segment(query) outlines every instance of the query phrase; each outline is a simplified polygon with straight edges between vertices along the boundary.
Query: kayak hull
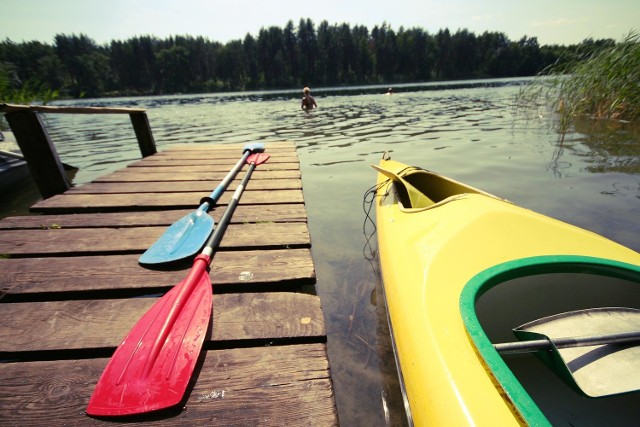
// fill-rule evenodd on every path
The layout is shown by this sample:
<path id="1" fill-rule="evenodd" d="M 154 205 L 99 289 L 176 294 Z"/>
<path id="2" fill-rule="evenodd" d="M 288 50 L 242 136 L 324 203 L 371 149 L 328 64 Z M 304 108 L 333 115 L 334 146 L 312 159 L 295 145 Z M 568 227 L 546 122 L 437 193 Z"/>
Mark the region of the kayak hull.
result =
<path id="1" fill-rule="evenodd" d="M 397 359 L 412 419 L 416 425 L 496 425 L 547 424 L 545 416 L 508 371 L 503 377 L 499 371 L 506 369 L 475 318 L 474 303 L 495 277 L 528 274 L 535 270 L 557 269 L 559 265 L 598 265 L 612 263 L 612 267 L 639 273 L 640 254 L 595 234 L 522 208 L 477 189 L 427 171 L 413 169 L 399 162 L 383 159 L 378 167 L 388 172 L 378 174 L 376 213 L 379 253 L 384 290 Z M 413 208 L 409 199 L 390 176 L 399 175 L 429 196 L 430 202 Z"/>

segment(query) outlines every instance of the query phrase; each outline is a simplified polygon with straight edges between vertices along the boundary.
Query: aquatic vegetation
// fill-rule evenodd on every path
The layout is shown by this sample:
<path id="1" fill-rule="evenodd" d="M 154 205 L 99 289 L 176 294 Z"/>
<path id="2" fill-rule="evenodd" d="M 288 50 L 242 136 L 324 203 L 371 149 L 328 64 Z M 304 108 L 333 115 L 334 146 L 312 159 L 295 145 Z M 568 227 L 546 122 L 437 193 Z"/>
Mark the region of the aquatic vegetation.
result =
<path id="1" fill-rule="evenodd" d="M 0 103 L 7 103 L 28 104 L 35 101 L 45 104 L 58 98 L 59 92 L 50 88 L 43 84 L 34 80 L 30 80 L 24 83 L 20 82 L 11 65 L 0 62 Z"/>
<path id="2" fill-rule="evenodd" d="M 40 83 L 31 80 L 24 84 L 21 84 L 16 76 L 14 71 L 10 65 L 0 62 L 0 103 L 29 104 L 37 101 L 45 105 L 49 102 L 58 98 L 59 94 L 58 90 L 53 90 Z M 0 116 L 0 130 L 9 129 L 4 120 L 4 116 Z"/>
<path id="3" fill-rule="evenodd" d="M 546 106 L 552 108 L 559 116 L 560 129 L 565 129 L 577 117 L 586 117 L 598 120 L 618 120 L 634 122 L 640 122 L 640 33 L 632 32 L 622 41 L 597 50 L 585 59 L 554 64 L 520 92 L 517 102 L 518 106 L 528 108 Z"/>

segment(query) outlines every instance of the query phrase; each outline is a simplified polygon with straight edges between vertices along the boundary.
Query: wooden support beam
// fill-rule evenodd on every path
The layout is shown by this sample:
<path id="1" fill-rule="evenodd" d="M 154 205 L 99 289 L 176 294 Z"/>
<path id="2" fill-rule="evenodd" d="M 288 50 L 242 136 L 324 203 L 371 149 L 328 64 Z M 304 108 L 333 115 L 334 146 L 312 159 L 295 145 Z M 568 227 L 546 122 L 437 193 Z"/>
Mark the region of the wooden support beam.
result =
<path id="1" fill-rule="evenodd" d="M 41 194 L 45 199 L 64 192 L 69 189 L 70 185 L 61 162 L 45 128 L 37 113 L 92 114 L 129 114 L 139 146 L 142 157 L 147 157 L 157 153 L 155 142 L 145 110 L 134 108 L 78 107 L 45 106 L 8 104 L 0 103 L 0 112 L 4 113 L 16 137 L 17 141 Z"/>
<path id="2" fill-rule="evenodd" d="M 88 107 L 66 106 L 31 105 L 11 104 L 0 103 L 0 112 L 7 113 L 19 111 L 28 111 L 44 113 L 80 114 L 125 114 L 144 113 L 145 109 L 135 108 L 113 107 Z"/>
<path id="3" fill-rule="evenodd" d="M 19 146 L 42 196 L 45 199 L 64 192 L 70 187 L 65 171 L 54 146 L 39 116 L 35 111 L 27 110 L 18 110 L 4 114 L 15 136 Z"/>
<path id="4" fill-rule="evenodd" d="M 146 114 L 143 110 L 142 112 L 131 112 L 129 115 L 134 129 L 141 153 L 142 157 L 146 157 L 154 154 L 157 152 L 154 138 L 153 137 L 148 119 Z"/>

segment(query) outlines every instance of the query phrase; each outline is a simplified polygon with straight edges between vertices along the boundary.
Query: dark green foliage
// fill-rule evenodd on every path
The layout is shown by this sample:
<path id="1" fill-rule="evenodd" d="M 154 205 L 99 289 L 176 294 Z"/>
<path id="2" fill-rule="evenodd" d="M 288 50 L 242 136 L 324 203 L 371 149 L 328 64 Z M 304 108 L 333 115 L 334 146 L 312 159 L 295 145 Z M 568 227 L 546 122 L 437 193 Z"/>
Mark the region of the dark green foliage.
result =
<path id="1" fill-rule="evenodd" d="M 451 33 L 447 28 L 432 35 L 420 28 L 393 30 L 386 22 L 370 30 L 363 26 L 322 22 L 317 26 L 309 19 L 301 19 L 296 27 L 290 20 L 284 28 L 276 27 L 263 28 L 256 37 L 249 34 L 242 40 L 230 41 L 224 45 L 201 37 L 177 36 L 161 39 L 151 36 L 134 37 L 125 41 L 115 40 L 102 47 L 85 35 L 56 35 L 53 47 L 39 42 L 15 43 L 8 39 L 0 43 L 0 63 L 17 85 L 42 85 L 72 97 L 91 96 L 210 92 L 214 91 L 283 88 L 306 86 L 417 82 L 421 81 L 534 75 L 560 58 L 579 54 L 577 47 L 539 46 L 535 38 L 523 38 L 516 42 L 511 41 L 501 32 L 486 32 L 479 36 L 464 29 Z M 604 41 L 591 41 L 582 49 L 599 47 Z"/>

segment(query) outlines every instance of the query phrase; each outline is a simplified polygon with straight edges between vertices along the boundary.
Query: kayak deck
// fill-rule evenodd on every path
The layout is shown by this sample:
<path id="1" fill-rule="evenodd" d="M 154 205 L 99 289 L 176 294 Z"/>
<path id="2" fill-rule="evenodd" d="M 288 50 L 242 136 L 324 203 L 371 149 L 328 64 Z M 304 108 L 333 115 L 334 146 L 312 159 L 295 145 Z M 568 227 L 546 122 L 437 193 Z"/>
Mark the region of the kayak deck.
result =
<path id="1" fill-rule="evenodd" d="M 476 315 L 476 303 L 483 292 L 508 280 L 553 272 L 572 271 L 570 266 L 580 266 L 577 272 L 596 271 L 602 276 L 620 275 L 636 285 L 640 282 L 640 255 L 602 237 L 522 208 L 461 183 L 390 160 L 382 160 L 377 168 L 388 172 L 379 174 L 376 208 L 378 239 L 382 275 L 394 342 L 412 417 L 416 424 L 489 425 L 547 424 L 547 419 L 495 351 Z M 404 180 L 431 199 L 430 203 L 407 194 Z"/>

